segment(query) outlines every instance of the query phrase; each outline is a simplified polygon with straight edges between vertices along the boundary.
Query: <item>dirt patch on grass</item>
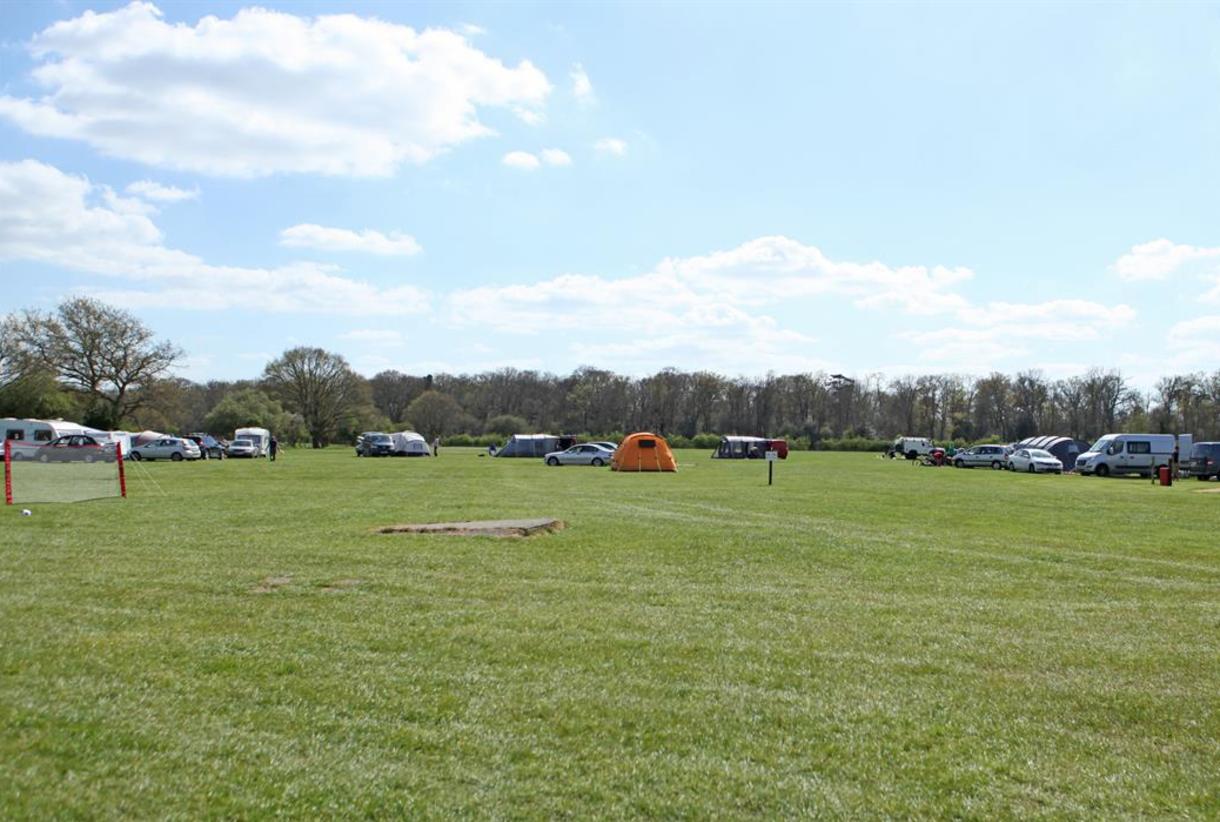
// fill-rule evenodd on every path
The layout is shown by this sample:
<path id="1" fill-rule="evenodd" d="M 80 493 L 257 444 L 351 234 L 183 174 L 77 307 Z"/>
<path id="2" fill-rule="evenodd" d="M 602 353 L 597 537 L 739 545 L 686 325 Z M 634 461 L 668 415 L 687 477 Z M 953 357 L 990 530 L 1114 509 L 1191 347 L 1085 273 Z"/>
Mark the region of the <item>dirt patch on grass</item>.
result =
<path id="1" fill-rule="evenodd" d="M 1205 489 L 1199 489 L 1195 490 L 1195 493 L 1210 494 L 1220 493 L 1220 487 L 1215 488 Z"/>
<path id="2" fill-rule="evenodd" d="M 263 578 L 257 585 L 250 589 L 250 593 L 257 594 L 264 594 L 273 592 L 282 587 L 289 585 L 292 580 L 292 576 L 269 576 Z"/>
<path id="3" fill-rule="evenodd" d="M 349 579 L 345 578 L 336 580 L 320 585 L 320 589 L 324 592 L 330 593 L 353 589 L 363 584 L 363 580 L 353 578 Z"/>
<path id="4" fill-rule="evenodd" d="M 562 530 L 566 524 L 558 519 L 544 518 L 514 519 L 390 525 L 376 529 L 377 533 L 388 534 L 434 534 L 458 536 L 486 536 L 503 538 L 526 537 Z"/>

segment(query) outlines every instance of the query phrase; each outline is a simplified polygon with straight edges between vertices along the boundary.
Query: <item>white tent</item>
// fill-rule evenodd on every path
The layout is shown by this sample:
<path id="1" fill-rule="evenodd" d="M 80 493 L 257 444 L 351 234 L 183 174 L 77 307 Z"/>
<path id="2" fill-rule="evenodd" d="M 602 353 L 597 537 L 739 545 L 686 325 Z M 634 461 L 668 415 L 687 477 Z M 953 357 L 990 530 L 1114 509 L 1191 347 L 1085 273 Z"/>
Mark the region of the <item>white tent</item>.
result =
<path id="1" fill-rule="evenodd" d="M 391 434 L 394 456 L 432 456 L 431 451 L 425 439 L 417 433 L 410 430 Z"/>

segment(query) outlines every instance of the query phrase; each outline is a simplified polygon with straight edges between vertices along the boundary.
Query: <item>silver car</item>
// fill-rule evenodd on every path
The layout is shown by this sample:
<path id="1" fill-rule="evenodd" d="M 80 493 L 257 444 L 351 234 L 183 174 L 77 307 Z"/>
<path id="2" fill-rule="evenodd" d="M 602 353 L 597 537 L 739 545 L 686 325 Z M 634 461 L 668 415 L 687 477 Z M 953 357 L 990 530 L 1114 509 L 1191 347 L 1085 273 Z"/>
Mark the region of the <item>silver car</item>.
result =
<path id="1" fill-rule="evenodd" d="M 129 458 L 136 461 L 143 460 L 169 459 L 173 461 L 192 460 L 198 460 L 201 456 L 201 452 L 198 446 L 189 440 L 173 437 L 165 437 L 131 448 L 129 454 Z"/>
<path id="2" fill-rule="evenodd" d="M 1009 449 L 1002 445 L 981 445 L 966 449 L 957 451 L 952 460 L 954 466 L 960 468 L 982 466 L 998 470 L 1006 468 L 1008 463 L 1009 455 Z"/>
<path id="3" fill-rule="evenodd" d="M 582 465 L 603 466 L 610 462 L 613 452 L 599 444 L 591 444 L 587 443 L 573 446 L 565 450 L 548 453 L 544 458 L 547 465 L 551 466 L 568 465 Z"/>
<path id="4" fill-rule="evenodd" d="M 227 449 L 227 456 L 237 458 L 252 458 L 256 456 L 257 452 L 257 448 L 252 440 L 239 438 L 231 442 Z"/>

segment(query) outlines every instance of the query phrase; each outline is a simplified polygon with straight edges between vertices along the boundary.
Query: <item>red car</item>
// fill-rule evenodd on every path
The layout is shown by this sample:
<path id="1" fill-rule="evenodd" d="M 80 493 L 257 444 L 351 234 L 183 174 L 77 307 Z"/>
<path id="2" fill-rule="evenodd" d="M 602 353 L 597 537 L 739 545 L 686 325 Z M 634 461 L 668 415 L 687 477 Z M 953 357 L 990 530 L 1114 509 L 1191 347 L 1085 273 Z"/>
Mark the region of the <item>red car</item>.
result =
<path id="1" fill-rule="evenodd" d="M 100 444 L 92 437 L 85 435 L 66 435 L 57 438 L 37 449 L 34 456 L 39 462 L 45 463 L 54 461 L 63 462 L 80 462 L 91 463 L 97 461 L 115 461 L 116 444 Z"/>

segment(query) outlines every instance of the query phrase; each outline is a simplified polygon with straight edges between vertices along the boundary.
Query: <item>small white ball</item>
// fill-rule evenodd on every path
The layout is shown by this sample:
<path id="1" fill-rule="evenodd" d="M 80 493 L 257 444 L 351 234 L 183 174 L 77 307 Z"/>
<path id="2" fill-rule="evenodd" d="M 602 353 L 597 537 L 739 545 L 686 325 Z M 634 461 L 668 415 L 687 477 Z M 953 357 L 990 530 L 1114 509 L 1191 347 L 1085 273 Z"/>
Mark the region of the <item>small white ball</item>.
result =
<path id="1" fill-rule="evenodd" d="M 24 516 L 31 516 L 33 512 L 29 509 L 23 509 L 21 513 L 23 517 Z"/>

